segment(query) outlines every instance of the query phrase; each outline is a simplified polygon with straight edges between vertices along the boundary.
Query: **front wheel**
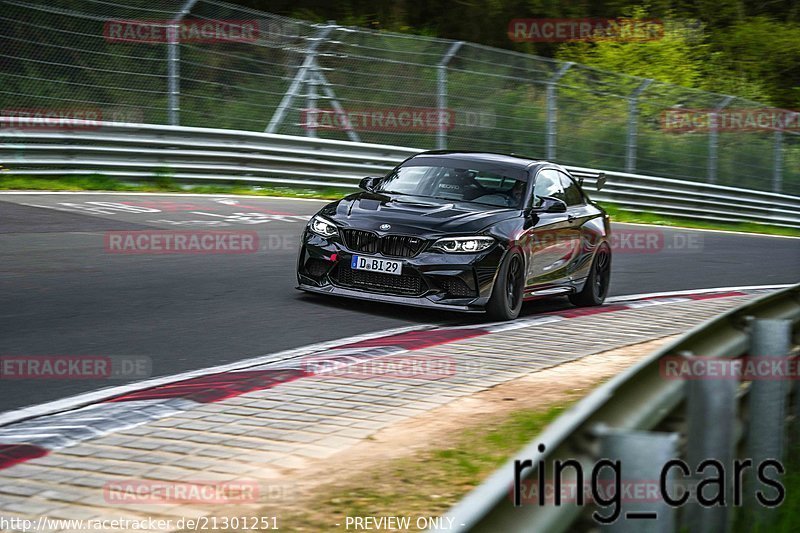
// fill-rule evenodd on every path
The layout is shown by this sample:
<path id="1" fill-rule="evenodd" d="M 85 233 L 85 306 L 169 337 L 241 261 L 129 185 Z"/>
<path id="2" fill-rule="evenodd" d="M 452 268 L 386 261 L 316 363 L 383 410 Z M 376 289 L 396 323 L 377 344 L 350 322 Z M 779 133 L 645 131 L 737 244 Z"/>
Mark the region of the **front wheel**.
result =
<path id="1" fill-rule="evenodd" d="M 488 317 L 493 320 L 500 321 L 515 320 L 518 316 L 522 306 L 525 275 L 524 262 L 520 252 L 513 251 L 508 253 L 501 265 L 486 310 Z"/>
<path id="2" fill-rule="evenodd" d="M 588 276 L 583 288 L 580 292 L 568 296 L 571 303 L 577 306 L 597 306 L 603 303 L 607 295 L 610 281 L 611 251 L 607 244 L 603 243 L 596 253 Z"/>

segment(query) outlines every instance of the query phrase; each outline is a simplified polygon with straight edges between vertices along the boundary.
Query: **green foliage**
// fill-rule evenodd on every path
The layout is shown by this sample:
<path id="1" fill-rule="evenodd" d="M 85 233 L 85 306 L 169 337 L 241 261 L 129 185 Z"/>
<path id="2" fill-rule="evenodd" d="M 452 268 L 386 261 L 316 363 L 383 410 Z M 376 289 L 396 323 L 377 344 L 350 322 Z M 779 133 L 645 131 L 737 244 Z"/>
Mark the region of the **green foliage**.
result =
<path id="1" fill-rule="evenodd" d="M 173 174 L 171 168 L 166 167 L 156 169 L 154 175 L 153 182 L 157 188 L 165 190 L 173 190 L 176 186 L 175 182 L 173 178 Z"/>
<path id="2" fill-rule="evenodd" d="M 699 41 L 697 24 L 667 20 L 665 24 L 663 37 L 656 39 L 635 39 L 631 40 L 605 39 L 590 42 L 584 41 L 564 44 L 557 53 L 557 59 L 585 64 L 599 68 L 688 87 L 696 87 L 704 74 L 704 57 L 709 46 Z M 641 9 L 636 9 L 632 18 L 622 20 L 623 26 L 634 25 L 637 20 L 652 18 Z"/>
<path id="3" fill-rule="evenodd" d="M 776 21 L 765 17 L 751 17 L 737 22 L 729 27 L 716 31 L 712 37 L 715 53 L 707 62 L 706 74 L 700 86 L 707 89 L 769 102 L 779 107 L 794 109 L 800 108 L 800 23 Z"/>

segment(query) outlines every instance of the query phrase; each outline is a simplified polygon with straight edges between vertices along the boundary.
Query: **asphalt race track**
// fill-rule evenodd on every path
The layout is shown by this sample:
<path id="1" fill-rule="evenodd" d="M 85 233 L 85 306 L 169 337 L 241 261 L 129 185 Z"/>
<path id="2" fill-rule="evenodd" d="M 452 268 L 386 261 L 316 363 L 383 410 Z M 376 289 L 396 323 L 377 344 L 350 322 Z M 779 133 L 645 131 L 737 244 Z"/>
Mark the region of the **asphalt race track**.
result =
<path id="1" fill-rule="evenodd" d="M 295 290 L 294 265 L 303 222 L 323 204 L 319 202 L 263 198 L 166 195 L 59 194 L 0 194 L 0 356 L 61 355 L 149 356 L 154 376 L 173 374 L 350 335 L 420 323 L 467 323 L 480 317 L 305 295 Z M 800 239 L 795 239 L 615 224 L 620 239 L 614 254 L 611 295 L 688 289 L 797 282 L 800 277 Z M 258 232 L 259 252 L 244 254 L 109 254 L 106 247 L 107 231 L 135 231 L 148 229 L 191 230 L 245 230 Z M 40 381 L 5 379 L 0 383 L 0 412 L 125 382 L 107 380 L 56 380 Z M 565 301 L 526 304 L 523 314 L 528 315 L 569 304 Z"/>

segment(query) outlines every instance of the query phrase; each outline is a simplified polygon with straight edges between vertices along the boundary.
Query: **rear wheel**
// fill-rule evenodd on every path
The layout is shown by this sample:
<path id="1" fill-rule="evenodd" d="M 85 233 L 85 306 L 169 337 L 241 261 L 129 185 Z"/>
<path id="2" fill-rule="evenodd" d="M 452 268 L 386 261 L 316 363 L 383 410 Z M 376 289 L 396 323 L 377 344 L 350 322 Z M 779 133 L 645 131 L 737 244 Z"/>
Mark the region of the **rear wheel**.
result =
<path id="1" fill-rule="evenodd" d="M 589 274 L 583 288 L 580 292 L 570 295 L 569 299 L 571 303 L 577 306 L 594 306 L 601 305 L 604 301 L 608 292 L 610 279 L 611 251 L 607 244 L 603 243 L 596 253 Z"/>
<path id="2" fill-rule="evenodd" d="M 487 314 L 490 319 L 500 321 L 512 320 L 517 318 L 522 306 L 525 275 L 524 270 L 524 262 L 520 253 L 513 251 L 508 253 L 502 264 L 495 282 L 490 299 L 486 307 Z"/>

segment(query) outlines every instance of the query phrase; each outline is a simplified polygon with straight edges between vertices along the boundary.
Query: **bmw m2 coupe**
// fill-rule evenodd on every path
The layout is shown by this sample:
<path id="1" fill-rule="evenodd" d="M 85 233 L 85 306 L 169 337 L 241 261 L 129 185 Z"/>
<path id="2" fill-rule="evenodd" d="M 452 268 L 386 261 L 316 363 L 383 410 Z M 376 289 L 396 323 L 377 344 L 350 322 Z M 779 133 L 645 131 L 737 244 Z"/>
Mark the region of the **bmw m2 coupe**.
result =
<path id="1" fill-rule="evenodd" d="M 524 300 L 565 295 L 577 306 L 601 305 L 608 293 L 611 262 L 609 217 L 600 206 L 588 198 L 579 181 L 560 165 L 518 156 L 489 153 L 436 151 L 422 153 L 405 160 L 385 176 L 364 178 L 359 185 L 362 191 L 326 205 L 310 220 L 303 234 L 297 267 L 298 289 L 311 292 L 391 303 L 469 312 L 486 312 L 492 320 L 509 320 L 517 318 Z"/>

